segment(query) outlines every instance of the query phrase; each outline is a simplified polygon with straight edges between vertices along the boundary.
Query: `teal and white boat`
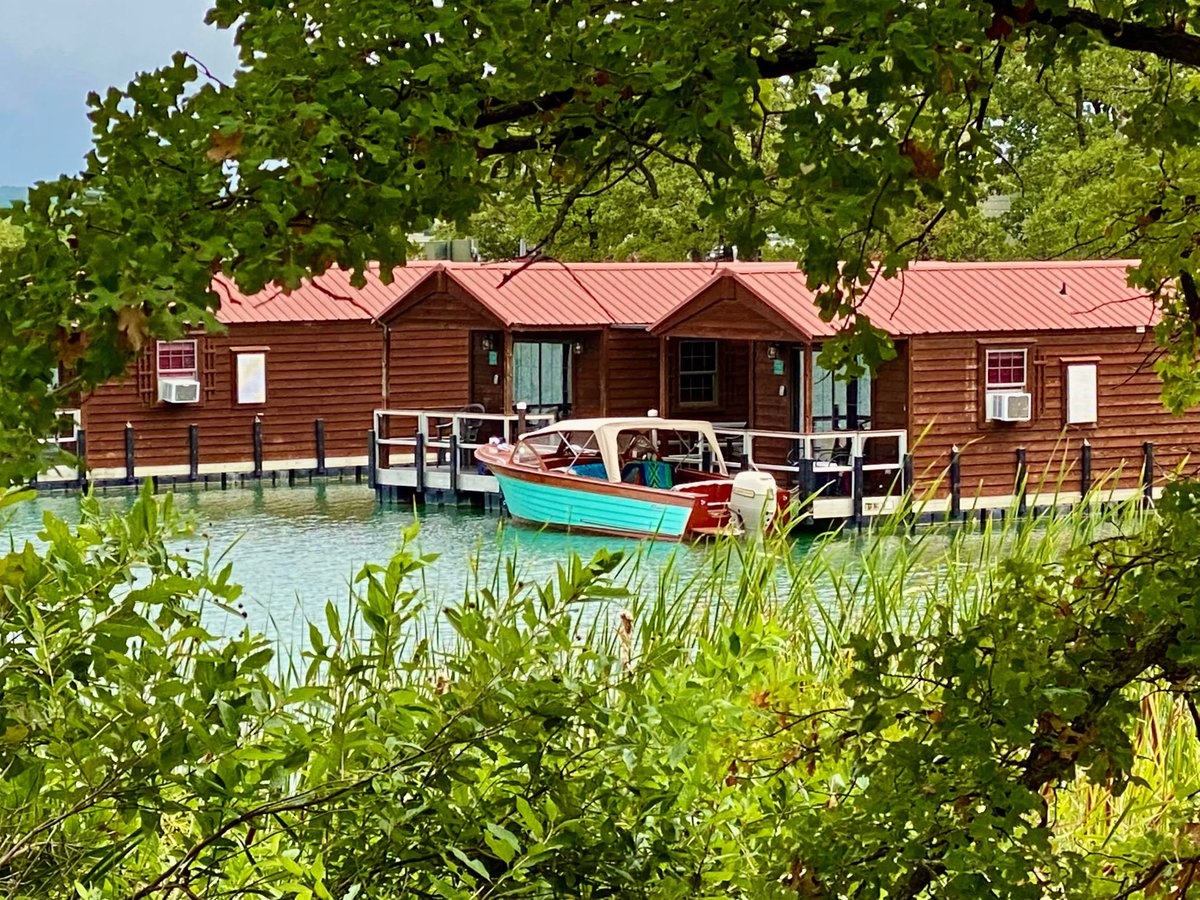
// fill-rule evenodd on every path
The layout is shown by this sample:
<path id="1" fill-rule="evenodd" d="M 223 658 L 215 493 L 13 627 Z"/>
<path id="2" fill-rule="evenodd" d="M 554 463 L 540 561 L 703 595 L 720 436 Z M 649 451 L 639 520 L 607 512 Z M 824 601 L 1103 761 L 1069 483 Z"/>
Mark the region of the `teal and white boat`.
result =
<path id="1" fill-rule="evenodd" d="M 533 524 L 623 536 L 678 539 L 767 526 L 786 497 L 768 473 L 747 470 L 731 478 L 711 424 L 701 420 L 675 420 L 652 417 L 566 420 L 521 436 L 513 447 L 493 444 L 476 449 L 476 458 L 495 475 L 512 517 Z"/>

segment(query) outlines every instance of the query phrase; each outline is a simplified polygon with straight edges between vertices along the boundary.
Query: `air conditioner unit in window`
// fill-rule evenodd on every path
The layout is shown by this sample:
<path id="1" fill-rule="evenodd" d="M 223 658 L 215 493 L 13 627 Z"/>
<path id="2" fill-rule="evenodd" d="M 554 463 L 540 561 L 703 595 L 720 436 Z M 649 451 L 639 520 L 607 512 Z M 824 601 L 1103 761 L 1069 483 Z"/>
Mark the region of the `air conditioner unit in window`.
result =
<path id="1" fill-rule="evenodd" d="M 186 404 L 197 403 L 200 398 L 200 385 L 197 380 L 185 378 L 159 378 L 158 383 L 158 395 L 160 401 L 175 404 Z"/>
<path id="2" fill-rule="evenodd" d="M 991 392 L 987 394 L 988 402 L 988 418 L 995 421 L 1014 422 L 1023 422 L 1031 420 L 1032 400 L 1031 395 L 1026 392 Z"/>

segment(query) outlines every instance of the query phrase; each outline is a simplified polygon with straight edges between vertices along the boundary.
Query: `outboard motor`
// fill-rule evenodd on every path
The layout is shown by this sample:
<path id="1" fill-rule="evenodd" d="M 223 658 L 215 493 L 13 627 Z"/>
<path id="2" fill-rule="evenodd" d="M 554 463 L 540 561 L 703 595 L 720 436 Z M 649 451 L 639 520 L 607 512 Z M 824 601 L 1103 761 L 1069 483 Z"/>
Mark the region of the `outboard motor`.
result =
<path id="1" fill-rule="evenodd" d="M 777 486 L 775 480 L 769 473 L 759 471 L 748 470 L 740 472 L 734 477 L 731 496 L 728 507 L 747 534 L 761 534 L 770 526 L 777 514 Z"/>

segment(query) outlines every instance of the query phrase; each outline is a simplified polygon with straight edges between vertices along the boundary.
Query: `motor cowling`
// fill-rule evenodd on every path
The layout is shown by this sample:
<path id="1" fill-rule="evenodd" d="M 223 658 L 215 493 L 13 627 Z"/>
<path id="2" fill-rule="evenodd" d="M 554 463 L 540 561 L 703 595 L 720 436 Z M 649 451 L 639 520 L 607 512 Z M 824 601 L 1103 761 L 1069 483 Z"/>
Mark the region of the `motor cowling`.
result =
<path id="1" fill-rule="evenodd" d="M 769 473 L 749 470 L 740 472 L 734 477 L 729 505 L 729 509 L 746 533 L 760 533 L 769 528 L 778 513 L 777 486 L 775 480 Z"/>

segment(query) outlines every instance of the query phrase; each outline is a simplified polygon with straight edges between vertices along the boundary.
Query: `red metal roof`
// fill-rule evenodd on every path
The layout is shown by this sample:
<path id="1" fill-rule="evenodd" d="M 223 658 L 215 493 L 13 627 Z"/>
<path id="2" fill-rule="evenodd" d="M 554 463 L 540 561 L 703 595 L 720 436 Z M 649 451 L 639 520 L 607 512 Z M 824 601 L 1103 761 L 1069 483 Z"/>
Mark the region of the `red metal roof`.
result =
<path id="1" fill-rule="evenodd" d="M 331 269 L 286 295 L 279 286 L 271 285 L 252 295 L 243 294 L 227 277 L 214 278 L 213 289 L 221 299 L 221 306 L 217 314 L 218 320 L 226 324 L 360 320 L 373 320 L 431 269 L 429 263 L 419 261 L 404 267 L 394 269 L 392 285 L 384 285 L 375 273 L 367 273 L 367 284 L 361 288 L 351 287 L 349 272 L 339 269 Z"/>
<path id="2" fill-rule="evenodd" d="M 394 270 L 394 283 L 385 286 L 370 272 L 365 287 L 351 288 L 349 273 L 335 268 L 286 295 L 273 285 L 254 295 L 243 295 L 229 279 L 217 278 L 213 286 L 223 301 L 217 318 L 224 323 L 371 320 L 402 301 L 428 273 L 443 270 L 509 328 L 522 329 L 649 325 L 686 314 L 686 306 L 720 278 L 734 278 L 803 334 L 818 337 L 832 335 L 837 325 L 820 321 L 804 276 L 793 263 L 557 263 L 464 263 L 419 260 Z M 875 325 L 896 336 L 943 333 L 1069 330 L 1149 325 L 1155 321 L 1155 306 L 1139 291 L 1127 286 L 1127 270 L 1135 261 L 1087 261 L 972 263 L 919 262 L 893 279 L 878 279 L 861 307 Z"/>
<path id="3" fill-rule="evenodd" d="M 676 306 L 720 271 L 755 272 L 796 272 L 795 263 L 564 263 L 541 261 L 531 265 L 513 262 L 483 264 L 444 262 L 435 264 L 509 328 L 517 329 L 622 326 L 646 326 Z M 408 297 L 397 296 L 397 305 Z"/>
<path id="4" fill-rule="evenodd" d="M 859 308 L 876 326 L 895 336 L 948 333 L 986 333 L 1024 331 L 1050 331 L 1147 326 L 1156 322 L 1154 303 L 1142 292 L 1127 286 L 1127 272 L 1137 261 L 1081 261 L 973 263 L 918 262 L 893 279 L 878 279 Z M 821 321 L 814 305 L 814 293 L 808 289 L 802 272 L 721 272 L 677 307 L 655 321 L 652 330 L 661 330 L 668 319 L 686 319 L 686 305 L 696 302 L 705 289 L 720 278 L 734 278 L 803 334 L 816 338 L 834 334 L 838 324 Z"/>

